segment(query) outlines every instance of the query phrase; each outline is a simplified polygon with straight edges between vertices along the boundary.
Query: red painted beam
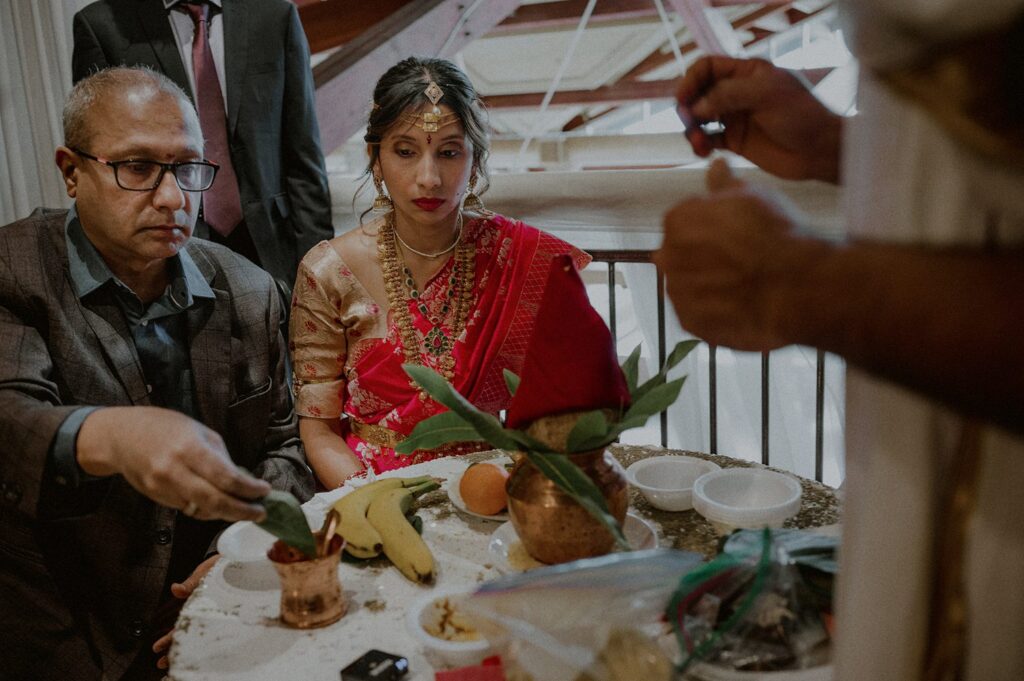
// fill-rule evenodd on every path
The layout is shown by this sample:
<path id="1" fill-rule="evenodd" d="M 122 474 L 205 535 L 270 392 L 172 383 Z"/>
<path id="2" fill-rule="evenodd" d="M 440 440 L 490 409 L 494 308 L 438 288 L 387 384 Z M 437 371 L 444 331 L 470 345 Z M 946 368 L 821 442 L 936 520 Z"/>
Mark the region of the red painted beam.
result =
<path id="1" fill-rule="evenodd" d="M 615 84 L 591 90 L 569 91 L 557 92 L 550 101 L 550 106 L 592 104 L 611 104 L 638 101 L 670 98 L 674 95 L 676 84 L 674 79 L 649 81 L 620 81 Z M 541 104 L 545 93 L 525 93 L 510 95 L 496 95 L 484 98 L 487 106 L 493 109 L 516 108 L 534 108 Z"/>
<path id="2" fill-rule="evenodd" d="M 411 0 L 375 0 L 369 3 L 358 0 L 300 0 L 304 3 L 299 8 L 299 15 L 309 43 L 311 52 L 315 53 L 338 47 L 355 39 L 411 2 Z"/>

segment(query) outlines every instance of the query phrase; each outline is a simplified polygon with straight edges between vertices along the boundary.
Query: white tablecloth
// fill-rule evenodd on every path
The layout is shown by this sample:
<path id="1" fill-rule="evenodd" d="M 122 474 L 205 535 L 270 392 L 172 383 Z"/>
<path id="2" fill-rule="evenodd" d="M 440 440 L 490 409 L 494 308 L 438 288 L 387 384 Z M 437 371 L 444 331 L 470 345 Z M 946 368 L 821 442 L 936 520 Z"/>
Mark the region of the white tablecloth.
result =
<path id="1" fill-rule="evenodd" d="M 435 586 L 419 586 L 409 581 L 390 565 L 371 566 L 342 563 L 339 570 L 343 590 L 348 603 L 348 613 L 339 621 L 325 628 L 303 631 L 284 627 L 279 621 L 280 582 L 269 561 L 239 563 L 221 559 L 185 605 L 176 625 L 170 659 L 170 678 L 176 681 L 244 680 L 249 681 L 338 681 L 341 669 L 372 648 L 408 657 L 410 665 L 409 681 L 432 681 L 435 671 L 407 630 L 404 618 L 407 605 L 430 594 L 435 588 L 470 587 L 501 575 L 488 560 L 488 540 L 500 524 L 455 513 L 446 506 L 421 509 L 424 526 L 423 535 L 434 555 L 438 571 Z M 414 465 L 391 474 L 407 477 L 427 474 L 446 479 L 466 468 L 466 460 L 451 458 Z M 305 507 L 312 521 L 321 521 L 329 505 L 350 489 L 344 488 L 315 496 Z"/>
<path id="2" fill-rule="evenodd" d="M 423 536 L 433 552 L 438 571 L 435 586 L 416 586 L 383 560 L 371 566 L 342 563 L 338 571 L 350 611 L 339 621 L 321 629 L 302 631 L 285 627 L 279 621 L 280 582 L 269 561 L 239 563 L 222 558 L 184 606 L 176 626 L 170 657 L 170 678 L 174 681 L 338 681 L 340 670 L 369 650 L 374 648 L 408 657 L 411 670 L 405 681 L 434 681 L 434 667 L 405 627 L 405 611 L 418 599 L 429 598 L 435 589 L 473 589 L 478 584 L 501 576 L 500 567 L 508 570 L 508 560 L 487 550 L 498 524 L 457 512 L 447 503 L 430 505 L 418 511 L 424 522 Z M 692 512 L 677 514 L 655 511 L 634 494 L 635 512 L 655 531 L 659 546 L 706 552 L 718 542 L 707 522 Z M 801 513 L 789 522 L 795 527 L 815 527 L 836 521 L 834 489 L 803 479 L 804 493 Z M 464 458 L 449 458 L 411 466 L 389 474 L 407 477 L 430 475 L 447 480 L 459 474 L 470 463 Z M 761 466 L 728 459 L 649 446 L 616 448 L 621 463 L 661 453 L 690 454 L 712 459 L 721 465 Z M 303 507 L 313 524 L 319 525 L 330 505 L 353 488 L 349 486 L 316 496 Z M 797 672 L 763 676 L 774 681 L 807 681 L 830 677 L 830 670 L 816 676 Z M 760 674 L 738 677 L 746 681 L 758 681 Z M 493 454 L 471 455 L 471 459 L 490 458 Z"/>

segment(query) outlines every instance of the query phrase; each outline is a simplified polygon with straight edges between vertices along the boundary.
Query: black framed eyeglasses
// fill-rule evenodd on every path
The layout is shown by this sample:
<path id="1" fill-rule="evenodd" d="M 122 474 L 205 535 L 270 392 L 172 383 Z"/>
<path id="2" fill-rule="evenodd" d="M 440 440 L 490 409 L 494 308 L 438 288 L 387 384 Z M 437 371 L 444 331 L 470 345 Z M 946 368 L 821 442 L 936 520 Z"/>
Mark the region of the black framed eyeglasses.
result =
<path id="1" fill-rule="evenodd" d="M 87 153 L 77 148 L 68 147 L 80 156 L 113 168 L 115 180 L 120 188 L 132 191 L 151 191 L 159 186 L 166 172 L 171 172 L 180 188 L 185 191 L 201 192 L 211 188 L 220 165 L 207 161 L 190 161 L 166 163 L 142 159 L 132 159 L 112 161 Z"/>

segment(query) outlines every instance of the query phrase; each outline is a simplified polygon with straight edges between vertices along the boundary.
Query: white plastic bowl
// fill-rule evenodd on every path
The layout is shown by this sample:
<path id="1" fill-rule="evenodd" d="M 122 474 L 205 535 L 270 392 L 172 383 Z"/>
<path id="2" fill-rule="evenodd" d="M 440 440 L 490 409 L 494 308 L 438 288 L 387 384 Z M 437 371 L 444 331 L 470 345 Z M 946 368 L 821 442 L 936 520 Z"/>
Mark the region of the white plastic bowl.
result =
<path id="1" fill-rule="evenodd" d="M 752 468 L 728 468 L 704 474 L 694 482 L 693 499 L 694 508 L 712 524 L 719 533 L 726 534 L 737 528 L 756 529 L 766 527 L 781 527 L 784 521 L 797 513 L 800 508 L 802 490 L 799 482 L 792 477 L 771 471 Z"/>
<path id="2" fill-rule="evenodd" d="M 410 633 L 422 646 L 428 658 L 451 667 L 460 667 L 478 664 L 491 653 L 491 644 L 485 639 L 470 641 L 449 641 L 430 634 L 425 627 L 429 626 L 431 605 L 435 602 L 446 598 L 457 607 L 458 603 L 470 594 L 463 590 L 434 589 L 429 595 L 414 603 L 407 612 L 407 627 Z"/>
<path id="3" fill-rule="evenodd" d="M 638 489 L 652 506 L 665 511 L 683 511 L 693 508 L 692 493 L 694 482 L 703 474 L 721 469 L 717 464 L 694 457 L 668 455 L 652 457 L 640 460 L 629 466 L 626 471 L 628 482 Z"/>

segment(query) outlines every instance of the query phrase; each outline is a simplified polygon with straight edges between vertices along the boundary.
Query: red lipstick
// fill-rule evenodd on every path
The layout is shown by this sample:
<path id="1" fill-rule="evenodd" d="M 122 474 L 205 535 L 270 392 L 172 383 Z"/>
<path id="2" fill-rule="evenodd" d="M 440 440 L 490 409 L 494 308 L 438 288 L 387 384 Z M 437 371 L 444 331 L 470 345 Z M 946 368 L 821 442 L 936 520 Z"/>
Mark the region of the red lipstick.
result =
<path id="1" fill-rule="evenodd" d="M 444 203 L 445 203 L 445 199 L 433 198 L 424 198 L 413 199 L 413 203 L 421 209 L 430 212 L 434 211 Z"/>

